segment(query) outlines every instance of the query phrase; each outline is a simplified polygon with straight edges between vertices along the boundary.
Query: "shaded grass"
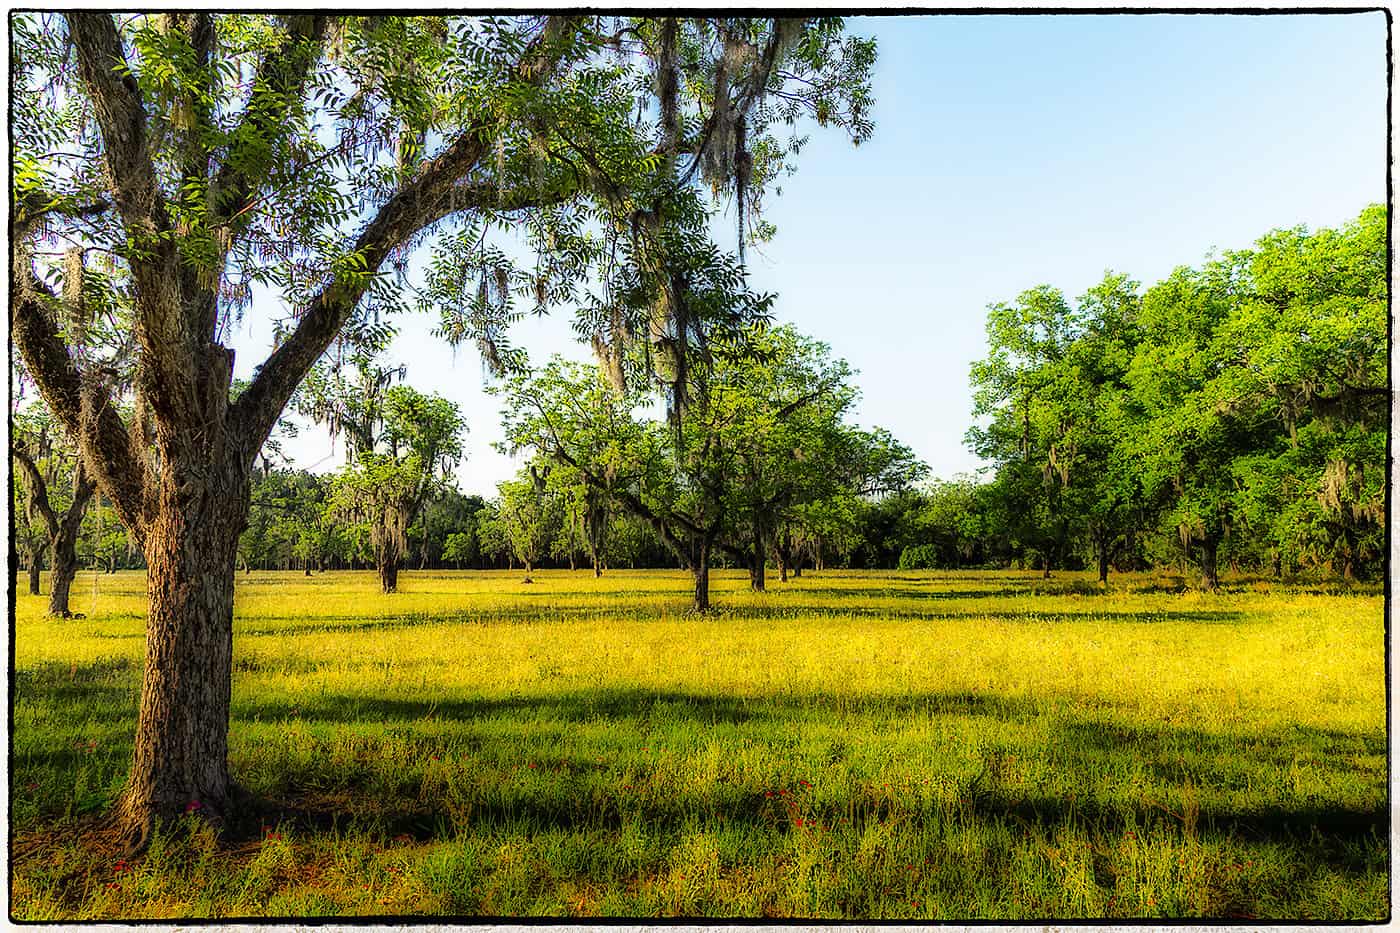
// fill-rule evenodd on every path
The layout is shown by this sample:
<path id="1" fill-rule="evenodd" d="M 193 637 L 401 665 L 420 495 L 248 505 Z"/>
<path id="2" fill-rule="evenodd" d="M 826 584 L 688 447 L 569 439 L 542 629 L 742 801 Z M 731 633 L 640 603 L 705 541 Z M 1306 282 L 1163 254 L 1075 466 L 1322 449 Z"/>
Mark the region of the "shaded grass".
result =
<path id="1" fill-rule="evenodd" d="M 1101 594 L 1086 575 L 995 574 L 824 573 L 751 595 L 742 574 L 717 574 L 718 614 L 689 615 L 684 574 L 542 572 L 526 587 L 515 574 L 404 574 L 398 596 L 379 597 L 369 574 L 239 576 L 231 762 L 238 781 L 272 803 L 256 840 L 219 845 L 197 826 L 174 827 L 144 861 L 120 869 L 90 827 L 119 791 L 130 754 L 141 668 L 143 579 L 133 574 L 79 579 L 75 601 L 87 620 L 43 620 L 41 600 L 21 596 L 16 613 L 12 914 L 31 919 L 401 914 L 979 918 L 1174 917 L 1373 920 L 1387 916 L 1388 882 L 1382 600 L 1373 591 L 1312 592 L 1248 583 L 1216 596 L 1174 591 L 1158 577 L 1128 577 Z"/>

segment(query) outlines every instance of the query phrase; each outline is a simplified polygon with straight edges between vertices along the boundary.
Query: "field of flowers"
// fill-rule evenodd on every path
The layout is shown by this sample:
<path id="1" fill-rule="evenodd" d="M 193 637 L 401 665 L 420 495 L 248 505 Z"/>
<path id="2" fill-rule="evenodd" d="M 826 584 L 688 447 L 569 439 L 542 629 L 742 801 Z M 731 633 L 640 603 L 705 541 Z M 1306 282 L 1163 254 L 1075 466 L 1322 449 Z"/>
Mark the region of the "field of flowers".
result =
<path id="1" fill-rule="evenodd" d="M 240 574 L 237 604 L 231 767 L 260 808 L 221 840 L 193 817 L 161 834 L 143 858 L 123 861 L 101 823 L 128 766 L 142 664 L 144 580 L 141 574 L 79 575 L 70 622 L 43 618 L 44 600 L 21 593 L 15 608 L 11 772 L 11 916 L 17 920 L 356 915 L 1073 919 L 1095 917 L 1378 920 L 1389 915 L 1384 599 L 1377 589 L 1237 582 L 1210 596 L 1163 577 L 1117 576 L 1106 593 L 1081 574 L 824 572 L 750 594 L 743 573 L 717 574 L 714 614 L 687 614 L 689 578 L 680 573 L 539 571 L 526 586 L 518 573 L 404 573 L 398 595 L 380 596 L 373 574 Z"/>

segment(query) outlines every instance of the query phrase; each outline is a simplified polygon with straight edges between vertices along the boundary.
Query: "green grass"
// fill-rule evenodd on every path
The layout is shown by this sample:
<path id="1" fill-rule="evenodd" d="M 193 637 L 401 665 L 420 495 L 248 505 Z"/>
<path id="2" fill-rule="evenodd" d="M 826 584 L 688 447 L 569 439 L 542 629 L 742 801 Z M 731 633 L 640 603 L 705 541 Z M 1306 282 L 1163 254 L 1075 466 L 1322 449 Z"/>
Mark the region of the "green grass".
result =
<path id="1" fill-rule="evenodd" d="M 192 819 L 160 835 L 145 858 L 126 866 L 109 853 L 97 819 L 118 794 L 130 756 L 143 649 L 144 579 L 138 574 L 78 578 L 72 622 L 43 619 L 44 598 L 20 595 L 16 606 L 12 802 L 12 917 L 27 919 L 423 914 L 516 916 L 974 918 L 1184 917 L 1378 921 L 1389 915 L 1383 601 L 1376 589 L 1236 585 L 1217 595 L 1176 591 L 1168 578 L 1118 577 L 1104 594 L 1084 575 L 826 572 L 750 594 L 742 573 L 716 575 L 718 613 L 690 616 L 685 574 L 544 572 L 523 586 L 518 573 L 404 573 L 397 596 L 379 596 L 372 574 L 239 576 L 230 762 L 236 779 L 288 815 L 257 840 L 219 844 Z"/>

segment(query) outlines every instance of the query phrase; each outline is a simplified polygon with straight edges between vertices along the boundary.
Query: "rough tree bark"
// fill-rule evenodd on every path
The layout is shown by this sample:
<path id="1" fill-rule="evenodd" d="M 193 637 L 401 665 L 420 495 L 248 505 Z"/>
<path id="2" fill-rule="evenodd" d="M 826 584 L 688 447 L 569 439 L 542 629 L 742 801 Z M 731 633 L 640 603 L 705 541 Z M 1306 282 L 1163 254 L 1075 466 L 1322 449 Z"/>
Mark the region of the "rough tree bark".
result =
<path id="1" fill-rule="evenodd" d="M 397 561 L 386 560 L 379 562 L 378 571 L 382 592 L 386 594 L 391 594 L 397 591 L 398 572 L 399 568 Z"/>
<path id="2" fill-rule="evenodd" d="M 118 807 L 119 818 L 138 847 L 144 845 L 159 818 L 195 811 L 218 826 L 228 818 L 241 796 L 229 774 L 227 752 L 231 675 L 234 564 L 238 538 L 246 520 L 250 498 L 250 480 L 241 458 L 226 455 L 202 462 L 173 464 L 160 485 L 158 510 L 146 530 L 144 550 L 148 566 L 147 652 L 131 774 Z"/>

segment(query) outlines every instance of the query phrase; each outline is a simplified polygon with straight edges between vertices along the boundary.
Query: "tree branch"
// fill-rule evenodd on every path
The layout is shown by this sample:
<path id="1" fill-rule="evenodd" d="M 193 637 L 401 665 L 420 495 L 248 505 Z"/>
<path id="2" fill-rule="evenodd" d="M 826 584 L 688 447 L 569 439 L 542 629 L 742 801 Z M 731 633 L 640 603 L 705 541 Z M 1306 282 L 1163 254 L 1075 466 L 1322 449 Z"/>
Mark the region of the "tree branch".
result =
<path id="1" fill-rule="evenodd" d="M 351 251 L 363 259 L 363 269 L 350 280 L 337 276 L 311 301 L 293 334 L 266 360 L 247 390 L 231 408 L 232 430 L 249 461 L 260 447 L 298 383 L 333 340 L 360 300 L 386 256 L 420 231 L 451 214 L 475 208 L 500 207 L 498 203 L 478 201 L 489 190 L 495 202 L 495 191 L 486 185 L 459 185 L 488 151 L 488 126 L 479 125 L 466 128 L 447 148 L 400 188 L 382 207 L 357 238 Z M 552 16 L 542 34 L 525 50 L 516 66 L 517 79 L 533 85 L 543 81 L 561 61 L 565 44 L 561 40 L 572 19 Z"/>
<path id="2" fill-rule="evenodd" d="M 117 205 L 131 238 L 147 249 L 155 247 L 160 234 L 168 233 L 168 219 L 148 146 L 146 114 L 140 88 L 126 61 L 121 40 L 110 14 L 75 11 L 66 14 L 70 36 L 76 49 L 80 75 L 90 95 L 103 140 L 103 151 Z"/>
<path id="3" fill-rule="evenodd" d="M 48 498 L 47 487 L 39 470 L 27 453 L 21 440 L 17 439 L 12 443 L 12 454 L 21 467 L 20 471 L 24 478 L 23 482 L 31 503 L 39 512 L 51 538 L 58 537 L 60 524 Z"/>
<path id="4" fill-rule="evenodd" d="M 182 271 L 177 247 L 149 148 L 146 114 L 140 88 L 126 61 L 122 41 L 110 14 L 77 11 L 66 14 L 83 82 L 91 98 L 103 140 L 103 150 L 116 205 L 122 217 L 129 248 L 142 256 L 130 263 L 138 313 L 138 336 L 143 348 L 146 377 L 161 390 L 150 394 L 157 416 L 174 423 L 196 419 L 200 408 L 194 378 L 208 335 L 190 327 L 196 322 L 186 318 L 180 292 Z"/>
<path id="5" fill-rule="evenodd" d="M 82 203 L 70 196 L 57 196 L 36 188 L 29 188 L 23 192 L 21 199 L 14 204 L 11 227 L 12 240 L 19 240 L 29 235 L 44 217 L 53 214 L 69 217 L 87 217 L 100 214 L 110 209 L 111 203 L 102 199 L 96 199 L 89 203 Z"/>
<path id="6" fill-rule="evenodd" d="M 17 283 L 11 295 L 11 338 L 46 402 L 72 439 L 77 440 L 82 455 L 107 497 L 111 500 L 121 520 L 139 542 L 144 541 L 146 523 L 144 473 L 129 444 L 127 429 L 103 386 L 93 377 L 83 378 L 55 326 L 42 307 L 42 296 L 58 301 L 30 272 L 26 288 Z"/>
<path id="7" fill-rule="evenodd" d="M 212 223 L 233 225 L 264 181 L 272 164 L 272 151 L 268 141 L 283 131 L 294 107 L 298 105 L 312 69 L 318 59 L 328 20 L 322 15 L 294 15 L 287 17 L 285 34 L 277 47 L 269 51 L 259 64 L 242 125 L 235 131 L 229 153 L 213 182 Z"/>

